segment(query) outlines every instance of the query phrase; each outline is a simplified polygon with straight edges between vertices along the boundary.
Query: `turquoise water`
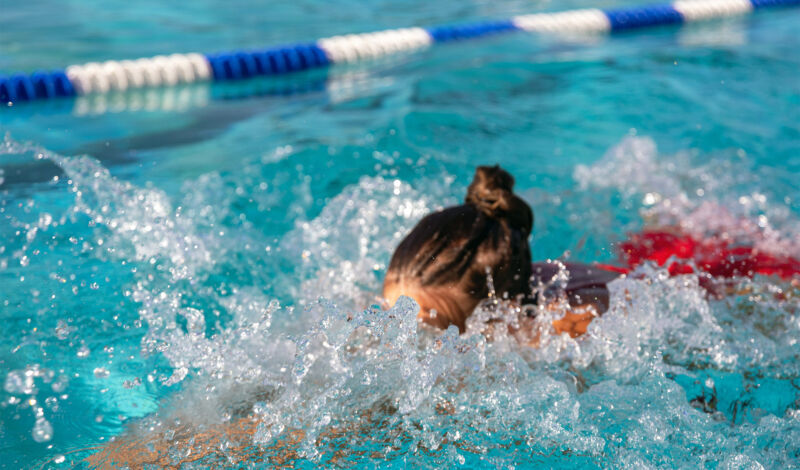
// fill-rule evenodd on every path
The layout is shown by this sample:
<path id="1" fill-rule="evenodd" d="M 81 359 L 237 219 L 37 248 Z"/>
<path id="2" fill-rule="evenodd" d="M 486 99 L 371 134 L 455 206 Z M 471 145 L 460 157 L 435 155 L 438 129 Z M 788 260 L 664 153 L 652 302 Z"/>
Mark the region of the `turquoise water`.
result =
<path id="1" fill-rule="evenodd" d="M 613 306 L 582 339 L 546 338 L 540 350 L 525 349 L 506 337 L 486 342 L 476 319 L 466 335 L 418 330 L 410 302 L 381 313 L 374 305 L 393 247 L 425 212 L 460 201 L 476 165 L 499 162 L 516 176 L 518 190 L 536 211 L 533 257 L 614 262 L 616 242 L 648 223 L 679 223 L 699 234 L 722 230 L 783 255 L 800 256 L 800 41 L 800 10 L 783 10 L 679 29 L 665 28 L 605 38 L 542 38 L 520 33 L 282 79 L 13 106 L 0 115 L 0 316 L 0 449 L 0 468 L 83 468 L 92 448 L 135 435 L 170 432 L 181 424 L 211 430 L 251 413 L 262 421 L 247 460 L 233 464 L 232 451 L 221 451 L 188 468 L 228 465 L 261 468 L 268 462 L 300 466 L 422 466 L 592 468 L 790 468 L 800 466 L 800 304 L 796 287 L 770 279 L 741 280 L 739 296 L 709 301 L 693 277 L 669 279 L 654 269 L 611 285 Z M 315 0 L 279 5 L 207 1 L 174 7 L 155 2 L 30 2 L 6 7 L 0 18 L 0 71 L 26 71 L 94 60 L 190 51 L 211 52 L 392 27 L 434 24 L 589 6 L 585 1 L 557 4 L 522 2 L 320 2 Z M 177 442 L 169 452 L 177 460 L 187 451 Z M 302 430 L 302 439 L 288 442 L 293 430 Z"/>

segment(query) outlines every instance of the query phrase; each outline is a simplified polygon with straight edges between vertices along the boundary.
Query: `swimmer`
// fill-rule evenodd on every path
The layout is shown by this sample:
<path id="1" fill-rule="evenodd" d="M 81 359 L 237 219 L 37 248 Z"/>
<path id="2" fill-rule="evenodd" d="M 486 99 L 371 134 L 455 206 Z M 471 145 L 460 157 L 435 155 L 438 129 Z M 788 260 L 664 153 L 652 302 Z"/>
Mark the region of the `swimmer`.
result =
<path id="1" fill-rule="evenodd" d="M 676 254 L 680 239 L 647 232 L 646 243 L 639 241 L 642 236 L 622 245 L 629 266 L 623 267 L 569 263 L 531 262 L 529 239 L 535 220 L 530 206 L 513 192 L 514 178 L 498 166 L 478 167 L 463 204 L 432 213 L 422 219 L 398 246 L 390 261 L 383 288 L 383 296 L 391 306 L 403 295 L 413 298 L 420 306 L 418 320 L 442 330 L 454 324 L 462 333 L 466 328 L 467 320 L 480 303 L 493 296 L 521 306 L 532 305 L 534 313 L 543 309 L 554 312 L 551 333 L 578 337 L 585 333 L 591 321 L 609 308 L 609 293 L 606 285 L 641 262 L 673 259 L 663 253 Z M 223 424 L 211 427 L 199 427 L 188 424 L 163 432 L 130 432 L 98 449 L 86 461 L 92 468 L 145 467 L 173 468 L 221 455 L 230 463 L 248 461 L 256 450 L 276 466 L 293 461 L 305 434 L 302 429 L 286 429 L 276 442 L 265 448 L 254 448 L 252 438 L 261 423 L 256 415 L 246 413 Z M 319 435 L 319 439 L 338 439 L 355 433 L 368 432 L 386 416 L 397 412 L 391 405 L 383 404 L 377 408 L 365 410 L 348 423 L 329 427 Z M 562 290 L 567 307 L 537 287 L 556 277 L 564 267 L 568 275 Z M 795 277 L 798 272 L 795 259 L 783 270 Z M 534 335 L 528 335 L 524 344 L 535 346 L 539 341 Z M 761 272 L 774 275 L 761 262 Z M 173 450 L 177 448 L 183 453 L 178 458 Z M 792 285 L 800 289 L 796 276 Z M 447 413 L 446 406 L 436 412 Z M 727 272 L 713 273 L 722 276 Z"/>
<path id="2" fill-rule="evenodd" d="M 532 209 L 513 192 L 514 178 L 498 166 L 482 166 L 477 168 L 474 178 L 468 189 L 464 204 L 439 211 L 424 217 L 398 246 L 391 260 L 383 287 L 383 295 L 388 305 L 393 305 L 401 295 L 413 298 L 420 305 L 419 320 L 429 325 L 444 329 L 453 324 L 464 333 L 467 319 L 479 304 L 490 296 L 490 283 L 494 288 L 493 295 L 520 306 L 533 305 L 553 312 L 552 333 L 566 333 L 575 338 L 585 333 L 592 320 L 609 308 L 608 283 L 647 262 L 663 267 L 670 275 L 697 274 L 700 284 L 713 299 L 743 293 L 736 285 L 736 279 L 761 275 L 792 281 L 786 292 L 793 292 L 800 284 L 800 260 L 790 256 L 764 253 L 751 244 L 734 244 L 722 235 L 699 240 L 675 227 L 650 227 L 619 244 L 622 266 L 551 262 L 532 262 L 528 241 L 534 222 Z M 568 276 L 561 292 L 549 296 L 536 291 L 536 285 L 547 285 L 563 268 Z M 535 334 L 524 343 L 534 346 L 539 342 Z M 560 301 L 562 293 L 566 297 L 567 303 Z"/>
<path id="3" fill-rule="evenodd" d="M 491 283 L 498 298 L 510 299 L 520 305 L 546 302 L 534 295 L 532 285 L 552 279 L 560 268 L 557 264 L 532 263 L 529 240 L 535 219 L 530 206 L 513 192 L 514 178 L 499 166 L 482 166 L 477 168 L 474 178 L 467 190 L 464 204 L 447 208 L 424 217 L 399 245 L 393 255 L 384 281 L 383 296 L 389 305 L 393 305 L 401 295 L 413 298 L 420 306 L 418 317 L 422 322 L 443 329 L 453 324 L 464 332 L 467 319 L 482 300 L 489 298 Z M 574 338 L 585 333 L 591 320 L 608 308 L 608 292 L 606 284 L 621 274 L 591 266 L 570 263 L 565 266 L 570 275 L 566 288 L 570 309 L 552 324 L 556 334 L 567 333 Z"/>
<path id="4" fill-rule="evenodd" d="M 468 318 L 479 303 L 491 295 L 490 282 L 498 296 L 522 304 L 537 304 L 539 295 L 532 295 L 531 280 L 548 280 L 558 272 L 559 265 L 531 262 L 529 239 L 534 221 L 533 212 L 526 202 L 513 193 L 514 178 L 498 166 L 478 168 L 468 189 L 465 204 L 445 209 L 426 216 L 398 246 L 391 260 L 384 284 L 383 295 L 392 305 L 402 294 L 414 298 L 421 307 L 418 319 L 439 329 L 454 325 L 464 332 Z M 213 428 L 182 425 L 177 431 L 137 433 L 133 431 L 100 448 L 85 461 L 93 468 L 115 468 L 123 465 L 133 468 L 152 466 L 176 468 L 183 464 L 200 462 L 221 452 L 232 462 L 248 460 L 252 451 L 252 436 L 260 425 L 257 417 L 249 414 Z M 571 276 L 566 288 L 572 308 L 563 317 L 551 322 L 556 334 L 565 333 L 575 336 L 583 334 L 593 318 L 608 307 L 608 294 L 604 284 L 619 275 L 576 264 L 566 264 Z M 300 428 L 285 431 L 283 438 L 265 450 L 274 464 L 291 459 L 305 433 Z M 360 425 L 368 429 L 379 416 L 395 413 L 389 409 L 369 410 L 348 425 L 328 428 L 320 437 L 333 439 L 354 432 Z M 182 449 L 183 457 L 175 458 L 173 447 Z"/>

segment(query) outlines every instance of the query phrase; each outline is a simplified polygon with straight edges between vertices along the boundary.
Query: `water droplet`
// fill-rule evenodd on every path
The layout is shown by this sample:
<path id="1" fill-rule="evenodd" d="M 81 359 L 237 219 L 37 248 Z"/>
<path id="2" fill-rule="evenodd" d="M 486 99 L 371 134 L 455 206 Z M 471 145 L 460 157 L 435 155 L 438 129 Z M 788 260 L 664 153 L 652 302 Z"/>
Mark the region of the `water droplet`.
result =
<path id="1" fill-rule="evenodd" d="M 75 329 L 69 326 L 64 320 L 58 320 L 57 325 L 55 329 L 56 335 L 59 340 L 63 340 L 67 339 L 69 335 Z"/>
<path id="2" fill-rule="evenodd" d="M 107 378 L 110 374 L 108 370 L 106 368 L 102 367 L 96 367 L 93 372 L 95 377 L 98 378 L 102 379 Z"/>
<path id="3" fill-rule="evenodd" d="M 129 389 L 133 388 L 137 386 L 141 385 L 141 379 L 137 377 L 132 380 L 125 380 L 123 383 L 123 387 Z"/>
<path id="4" fill-rule="evenodd" d="M 56 393 L 62 393 L 66 388 L 68 384 L 69 380 L 66 375 L 62 374 L 56 380 L 51 386 L 51 389 Z"/>
<path id="5" fill-rule="evenodd" d="M 4 387 L 6 391 L 11 394 L 21 394 L 30 395 L 35 392 L 34 376 L 35 375 L 28 370 L 22 371 L 12 371 L 7 374 Z"/>
<path id="6" fill-rule="evenodd" d="M 52 426 L 49 421 L 42 417 L 37 418 L 32 432 L 33 439 L 37 442 L 42 443 L 50 441 L 52 438 L 52 432 L 53 434 Z"/>
<path id="7" fill-rule="evenodd" d="M 89 356 L 90 352 L 89 348 L 84 345 L 79 348 L 77 352 L 77 356 L 80 358 L 84 358 L 88 356 Z"/>

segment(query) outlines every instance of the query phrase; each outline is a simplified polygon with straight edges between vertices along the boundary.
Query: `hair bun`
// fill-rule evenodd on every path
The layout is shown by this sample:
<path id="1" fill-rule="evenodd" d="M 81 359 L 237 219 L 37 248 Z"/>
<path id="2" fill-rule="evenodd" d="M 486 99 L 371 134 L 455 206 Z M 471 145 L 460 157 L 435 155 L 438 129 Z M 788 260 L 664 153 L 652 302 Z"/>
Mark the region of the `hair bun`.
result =
<path id="1" fill-rule="evenodd" d="M 512 196 L 512 192 L 514 183 L 514 178 L 507 172 L 497 165 L 492 167 L 488 166 L 481 166 L 476 169 L 474 178 L 467 191 L 466 202 L 473 205 L 488 216 L 493 217 L 509 209 L 509 200 Z"/>
<path id="2" fill-rule="evenodd" d="M 533 215 L 529 206 L 522 200 L 513 194 L 514 177 L 498 165 L 494 166 L 479 166 L 476 170 L 472 183 L 468 187 L 465 203 L 472 205 L 487 216 L 496 219 L 507 218 L 510 223 L 528 233 L 532 230 Z"/>

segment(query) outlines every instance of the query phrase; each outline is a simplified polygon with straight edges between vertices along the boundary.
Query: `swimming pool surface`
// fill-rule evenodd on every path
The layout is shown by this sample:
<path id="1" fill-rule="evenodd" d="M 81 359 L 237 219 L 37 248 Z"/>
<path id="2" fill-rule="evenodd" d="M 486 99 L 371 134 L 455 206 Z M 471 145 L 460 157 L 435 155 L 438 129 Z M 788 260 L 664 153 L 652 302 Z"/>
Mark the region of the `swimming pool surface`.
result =
<path id="1" fill-rule="evenodd" d="M 693 276 L 669 278 L 656 269 L 611 285 L 617 301 L 582 339 L 549 338 L 535 351 L 502 339 L 489 343 L 480 334 L 418 330 L 410 302 L 385 312 L 374 307 L 392 249 L 426 212 L 461 201 L 476 165 L 499 163 L 516 176 L 518 193 L 534 208 L 533 258 L 615 262 L 617 242 L 647 224 L 688 223 L 695 232 L 762 236 L 767 250 L 800 257 L 800 9 L 782 9 L 731 20 L 594 38 L 546 38 L 522 33 L 438 46 L 421 52 L 276 79 L 14 105 L 0 114 L 0 325 L 0 468 L 88 468 L 86 458 L 111 440 L 137 435 L 172 436 L 185 426 L 208 431 L 253 414 L 260 422 L 243 460 L 235 442 L 218 441 L 219 451 L 185 468 L 291 466 L 523 468 L 800 468 L 800 288 L 771 279 L 740 280 L 736 296 L 709 301 Z M 9 72 L 176 52 L 214 52 L 388 28 L 437 24 L 585 7 L 615 7 L 635 2 L 369 2 L 304 0 L 284 3 L 198 1 L 186 4 L 33 0 L 4 6 L 0 21 L 0 71 Z M 166 438 L 169 463 L 188 458 L 186 446 Z"/>

